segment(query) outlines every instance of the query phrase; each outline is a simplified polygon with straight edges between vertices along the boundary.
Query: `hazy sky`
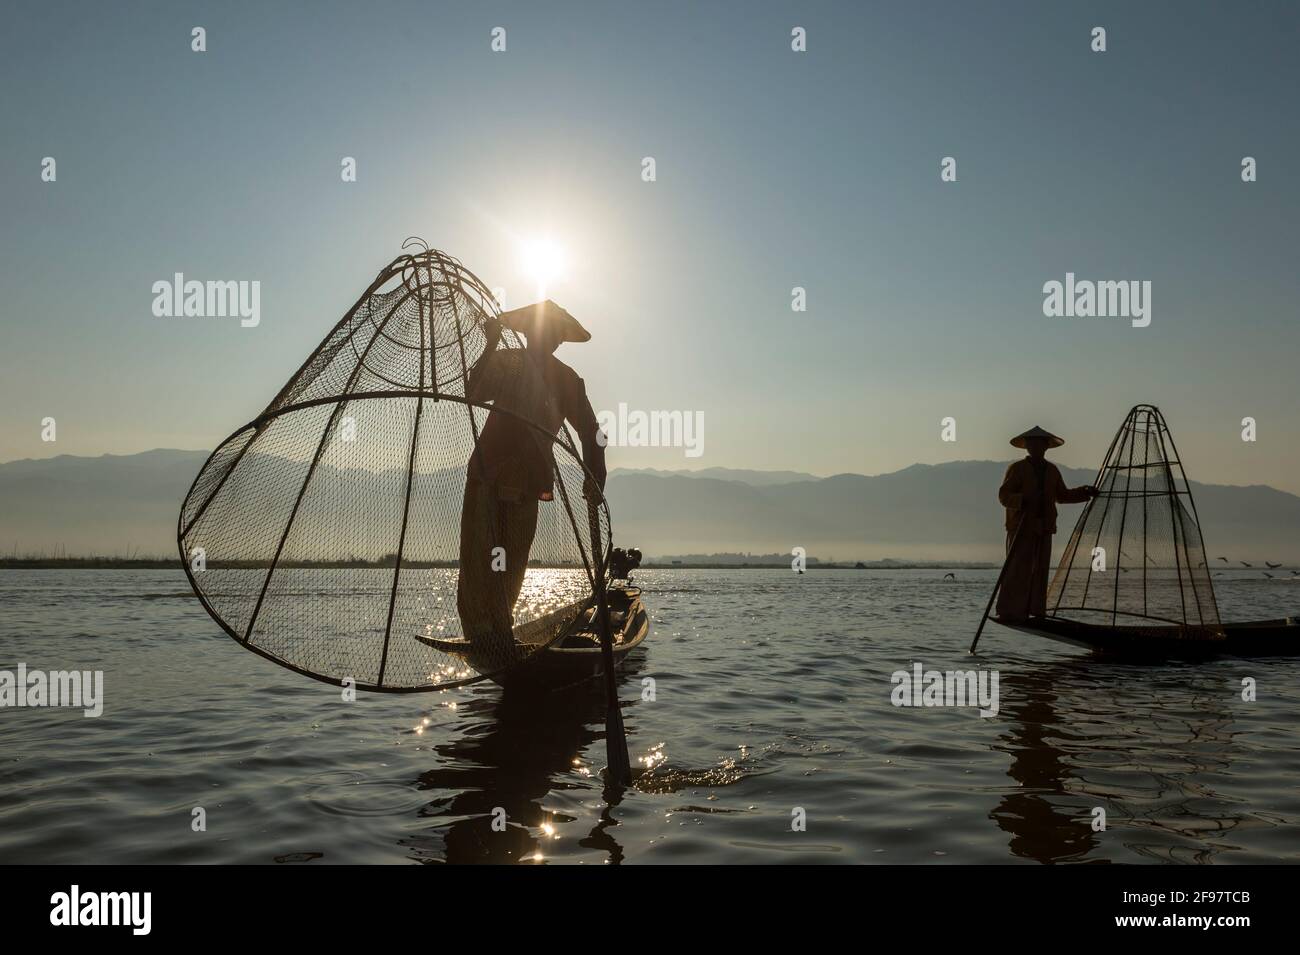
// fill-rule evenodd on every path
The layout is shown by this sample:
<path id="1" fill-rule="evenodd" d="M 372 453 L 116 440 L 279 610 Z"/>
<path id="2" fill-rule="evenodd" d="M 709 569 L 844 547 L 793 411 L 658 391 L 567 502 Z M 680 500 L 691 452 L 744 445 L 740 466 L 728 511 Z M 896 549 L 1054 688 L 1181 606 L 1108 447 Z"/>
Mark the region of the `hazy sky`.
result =
<path id="1" fill-rule="evenodd" d="M 881 473 L 918 461 L 1011 457 L 1007 437 L 1037 422 L 1068 437 L 1058 461 L 1095 467 L 1129 405 L 1153 401 L 1165 410 L 1193 479 L 1300 488 L 1297 392 L 1300 189 L 1293 164 L 1300 151 L 1300 6 L 1293 4 L 557 2 L 8 4 L 0 52 L 0 276 L 4 293 L 0 458 L 211 447 L 259 412 L 410 234 L 452 253 L 516 305 L 528 299 L 518 240 L 548 234 L 567 250 L 569 271 L 548 291 L 593 331 L 593 342 L 559 351 L 585 378 L 595 407 L 702 411 L 705 454 L 688 460 L 680 450 L 615 449 L 611 466 L 717 466 Z M 1152 324 L 1139 330 L 1122 318 L 1045 318 L 1042 285 L 1070 271 L 1082 278 L 1151 281 Z M 151 285 L 180 271 L 190 278 L 261 281 L 261 322 L 153 317 Z M 1257 157 L 1259 182 L 1241 182 L 1241 157 Z M 357 158 L 359 182 L 341 182 L 342 157 Z M 191 52 L 191 27 L 206 27 L 208 52 Z M 958 182 L 940 182 L 942 157 L 956 157 Z M 40 441 L 42 417 L 57 418 L 58 442 Z M 1242 417 L 1258 419 L 1258 442 L 1240 440 Z M 807 288 L 807 312 L 791 312 L 791 287 Z M 790 51 L 793 26 L 807 28 L 807 53 Z M 1105 54 L 1089 50 L 1094 25 L 1108 30 Z M 939 440 L 944 416 L 957 418 L 957 442 Z M 57 182 L 40 181 L 44 156 L 57 159 Z M 507 52 L 490 51 L 495 26 L 506 28 Z M 644 156 L 656 158 L 657 182 L 641 181 Z"/>

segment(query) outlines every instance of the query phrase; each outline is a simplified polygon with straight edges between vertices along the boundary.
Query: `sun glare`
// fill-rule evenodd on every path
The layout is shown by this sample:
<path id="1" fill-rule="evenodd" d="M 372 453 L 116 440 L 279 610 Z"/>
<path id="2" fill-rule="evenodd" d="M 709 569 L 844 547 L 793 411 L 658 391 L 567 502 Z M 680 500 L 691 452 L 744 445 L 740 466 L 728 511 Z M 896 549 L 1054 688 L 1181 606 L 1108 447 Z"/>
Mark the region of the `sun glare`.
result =
<path id="1" fill-rule="evenodd" d="M 563 277 L 567 262 L 567 258 L 562 247 L 549 237 L 529 240 L 521 243 L 520 257 L 522 270 L 538 284 L 540 290 L 544 291 L 552 282 Z"/>

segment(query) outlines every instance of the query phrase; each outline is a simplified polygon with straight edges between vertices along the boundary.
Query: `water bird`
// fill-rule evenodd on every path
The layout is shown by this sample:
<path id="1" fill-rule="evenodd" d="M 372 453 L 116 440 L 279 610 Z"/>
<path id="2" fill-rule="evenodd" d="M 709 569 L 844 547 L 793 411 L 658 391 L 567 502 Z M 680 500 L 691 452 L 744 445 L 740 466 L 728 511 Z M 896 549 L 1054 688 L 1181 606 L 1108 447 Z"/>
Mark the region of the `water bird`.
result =
<path id="1" fill-rule="evenodd" d="M 1282 566 L 1280 563 L 1276 563 L 1265 561 L 1267 567 L 1271 569 L 1276 569 Z"/>
<path id="2" fill-rule="evenodd" d="M 1242 565 L 1243 566 L 1249 568 L 1253 568 L 1253 565 L 1247 562 L 1243 561 L 1239 561 Z"/>
<path id="3" fill-rule="evenodd" d="M 955 579 L 955 574 L 951 572 L 944 574 L 944 579 Z"/>

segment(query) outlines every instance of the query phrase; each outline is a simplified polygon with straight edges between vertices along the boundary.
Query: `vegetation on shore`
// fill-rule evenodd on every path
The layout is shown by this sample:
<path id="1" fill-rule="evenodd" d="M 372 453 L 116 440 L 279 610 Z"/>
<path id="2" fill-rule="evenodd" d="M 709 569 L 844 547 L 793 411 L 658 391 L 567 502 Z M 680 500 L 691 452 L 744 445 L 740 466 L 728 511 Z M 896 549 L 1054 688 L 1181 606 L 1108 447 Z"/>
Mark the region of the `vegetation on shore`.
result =
<path id="1" fill-rule="evenodd" d="M 179 558 L 84 556 L 80 557 L 12 556 L 0 558 L 0 569 L 180 569 Z M 946 569 L 976 569 L 996 567 L 996 564 L 975 562 L 903 561 L 885 559 L 865 562 L 828 562 L 808 560 L 806 570 Z M 641 565 L 643 570 L 743 569 L 790 569 L 790 560 L 718 561 L 703 557 L 699 559 L 679 560 L 648 559 Z M 304 569 L 383 568 L 395 566 L 395 555 L 373 560 L 357 559 L 324 562 L 302 561 L 282 561 L 279 567 Z M 207 569 L 253 569 L 267 566 L 264 561 L 208 561 Z M 407 561 L 402 566 L 411 569 L 454 569 L 457 561 Z M 530 566 L 556 569 L 571 568 L 576 564 L 546 564 L 530 560 Z"/>

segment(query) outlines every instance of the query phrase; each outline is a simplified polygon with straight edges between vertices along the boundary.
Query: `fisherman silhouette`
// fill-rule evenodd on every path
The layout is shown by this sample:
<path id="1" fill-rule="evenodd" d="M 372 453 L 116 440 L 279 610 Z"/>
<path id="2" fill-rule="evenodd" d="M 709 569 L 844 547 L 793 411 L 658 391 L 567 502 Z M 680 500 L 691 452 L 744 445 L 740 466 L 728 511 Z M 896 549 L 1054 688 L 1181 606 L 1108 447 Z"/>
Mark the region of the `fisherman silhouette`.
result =
<path id="1" fill-rule="evenodd" d="M 550 300 L 503 313 L 486 324 L 487 345 L 468 377 L 467 397 L 493 404 L 469 462 L 461 516 L 457 608 L 472 655 L 495 670 L 514 657 L 513 612 L 521 592 L 538 520 L 539 502 L 554 500 L 554 464 L 552 441 L 567 419 L 581 440 L 583 462 L 602 492 L 606 477 L 605 455 L 597 421 L 580 376 L 553 355 L 561 343 L 590 341 L 590 333 L 563 309 Z M 526 348 L 497 349 L 503 326 L 525 336 Z M 594 489 L 586 487 L 587 497 L 596 498 Z"/>
<path id="2" fill-rule="evenodd" d="M 1053 535 L 1056 531 L 1057 503 L 1082 503 L 1097 495 L 1098 490 L 1090 485 L 1067 489 L 1058 469 L 1045 458 L 1046 450 L 1064 445 L 1064 439 L 1036 426 L 1010 440 L 1011 446 L 1027 450 L 1027 456 L 1009 466 L 997 494 L 1006 511 L 1007 549 L 1007 567 L 997 602 L 997 617 L 1004 621 L 1019 621 L 1046 614 L 1046 596 Z"/>

